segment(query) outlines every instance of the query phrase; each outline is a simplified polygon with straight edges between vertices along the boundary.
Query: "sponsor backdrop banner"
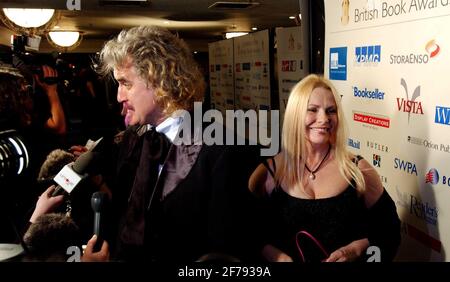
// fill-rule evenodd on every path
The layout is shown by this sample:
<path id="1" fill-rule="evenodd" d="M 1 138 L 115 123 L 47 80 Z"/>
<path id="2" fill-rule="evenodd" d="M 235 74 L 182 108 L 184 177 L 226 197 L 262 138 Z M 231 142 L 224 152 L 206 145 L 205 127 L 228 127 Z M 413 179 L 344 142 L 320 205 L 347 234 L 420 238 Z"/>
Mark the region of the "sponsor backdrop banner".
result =
<path id="1" fill-rule="evenodd" d="M 450 261 L 450 256 L 445 250 L 450 248 L 450 181 L 450 80 L 448 76 L 450 39 L 448 28 L 450 24 L 450 1 L 392 0 L 342 0 L 338 1 L 325 1 L 326 28 L 325 57 L 325 75 L 332 80 L 341 95 L 350 135 L 348 145 L 355 154 L 360 154 L 376 167 L 383 184 L 395 201 L 402 223 L 402 241 L 397 260 L 420 261 Z"/>
<path id="2" fill-rule="evenodd" d="M 269 53 L 269 31 L 265 30 L 234 38 L 220 41 L 209 44 L 209 64 L 211 103 L 212 108 L 221 110 L 224 115 L 226 110 L 239 109 L 246 110 L 250 109 L 257 110 L 261 109 L 266 110 L 270 110 L 270 76 Z"/>
<path id="3" fill-rule="evenodd" d="M 225 110 L 234 110 L 234 83 L 233 60 L 233 39 L 228 40 L 224 40 L 212 43 L 209 44 L 209 63 L 211 104 L 212 108 L 219 110 L 225 115 Z"/>
<path id="4" fill-rule="evenodd" d="M 270 110 L 270 77 L 269 54 L 269 33 L 267 29 L 263 31 L 256 32 L 240 37 L 234 38 L 235 85 L 235 103 L 236 109 L 241 109 L 246 110 L 250 109 L 259 110 Z"/>
<path id="5" fill-rule="evenodd" d="M 234 38 L 220 41 L 209 44 L 209 65 L 210 81 L 211 107 L 220 110 L 225 118 L 226 110 L 255 110 L 259 114 L 259 110 L 271 110 L 270 82 L 270 60 L 269 31 L 265 30 Z M 258 121 L 245 119 L 247 123 L 244 129 L 254 128 L 258 128 Z M 270 123 L 263 123 L 259 125 L 260 130 L 266 130 L 270 133 Z M 245 132 L 247 138 L 254 140 Z M 270 114 L 267 118 L 269 122 L 271 118 Z"/>
<path id="6" fill-rule="evenodd" d="M 294 85 L 305 76 L 308 74 L 308 69 L 309 69 L 306 58 L 305 49 L 303 45 L 304 42 L 300 25 L 295 27 L 281 28 L 276 28 L 277 50 L 277 58 L 279 93 L 280 117 L 280 124 L 282 124 L 287 101 L 291 90 Z"/>

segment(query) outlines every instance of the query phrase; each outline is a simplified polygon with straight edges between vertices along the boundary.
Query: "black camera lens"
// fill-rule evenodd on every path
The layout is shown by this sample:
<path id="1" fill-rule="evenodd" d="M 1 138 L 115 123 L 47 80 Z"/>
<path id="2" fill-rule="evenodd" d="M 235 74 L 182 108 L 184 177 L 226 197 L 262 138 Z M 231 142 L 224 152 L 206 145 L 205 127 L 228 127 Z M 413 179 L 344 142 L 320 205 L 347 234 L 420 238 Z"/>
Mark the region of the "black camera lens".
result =
<path id="1" fill-rule="evenodd" d="M 41 67 L 42 66 L 31 66 L 31 71 L 35 74 L 37 74 L 41 79 L 43 76 L 43 71 Z"/>
<path id="2" fill-rule="evenodd" d="M 22 174 L 29 164 L 28 151 L 18 134 L 15 130 L 0 131 L 0 179 L 10 176 L 18 175 Z"/>
<path id="3" fill-rule="evenodd" d="M 58 82 L 58 78 L 56 77 L 45 77 L 47 78 L 43 78 L 42 81 L 47 84 L 51 85 L 53 84 L 57 84 Z"/>
<path id="4" fill-rule="evenodd" d="M 58 78 L 56 77 L 43 77 L 43 71 L 41 66 L 32 66 L 31 69 L 34 74 L 38 75 L 40 81 L 41 81 L 45 83 L 50 85 L 58 83 Z"/>

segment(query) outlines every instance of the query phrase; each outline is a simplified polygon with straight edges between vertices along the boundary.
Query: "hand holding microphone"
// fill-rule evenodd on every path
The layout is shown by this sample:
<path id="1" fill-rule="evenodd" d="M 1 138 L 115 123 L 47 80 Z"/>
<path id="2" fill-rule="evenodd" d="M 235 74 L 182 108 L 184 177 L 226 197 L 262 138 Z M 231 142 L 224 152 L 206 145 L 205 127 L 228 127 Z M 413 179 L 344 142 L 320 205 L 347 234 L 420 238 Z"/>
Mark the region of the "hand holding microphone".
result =
<path id="1" fill-rule="evenodd" d="M 98 153 L 90 151 L 87 151 L 79 156 L 79 158 L 74 162 L 66 165 L 54 178 L 54 180 L 58 185 L 52 194 L 52 196 L 56 196 L 61 194 L 65 192 L 70 193 L 80 182 L 80 181 L 87 177 L 90 170 L 95 164 L 98 159 Z"/>
<path id="2" fill-rule="evenodd" d="M 108 200 L 109 199 L 106 193 L 100 192 L 96 192 L 92 194 L 91 202 L 91 206 L 94 212 L 94 234 L 92 238 L 88 241 L 86 248 L 82 257 L 80 261 L 87 262 L 103 262 L 109 260 L 109 247 L 107 241 L 103 240 L 103 229 L 102 227 L 104 220 L 102 222 L 102 212 L 104 212 L 106 208 Z"/>
<path id="3" fill-rule="evenodd" d="M 96 235 L 92 235 L 94 236 L 88 241 L 82 257 L 81 256 L 81 261 L 84 262 L 104 262 L 109 261 L 110 256 L 109 247 L 107 241 L 103 241 L 103 243 L 102 247 L 100 251 L 95 251 L 93 250 L 98 238 L 97 237 Z"/>
<path id="4" fill-rule="evenodd" d="M 52 211 L 62 204 L 64 200 L 62 195 L 61 195 L 54 197 L 50 195 L 53 189 L 54 189 L 54 185 L 52 185 L 45 191 L 41 194 L 36 204 L 36 206 L 31 217 L 29 221 L 32 223 L 34 223 L 38 217 L 42 215 Z"/>
<path id="5" fill-rule="evenodd" d="M 100 251 L 101 247 L 103 243 L 103 223 L 101 220 L 101 215 L 106 209 L 108 198 L 107 194 L 103 192 L 96 192 L 92 194 L 91 202 L 91 206 L 94 212 L 94 233 L 97 237 L 97 241 L 94 247 L 93 251 L 96 252 Z"/>

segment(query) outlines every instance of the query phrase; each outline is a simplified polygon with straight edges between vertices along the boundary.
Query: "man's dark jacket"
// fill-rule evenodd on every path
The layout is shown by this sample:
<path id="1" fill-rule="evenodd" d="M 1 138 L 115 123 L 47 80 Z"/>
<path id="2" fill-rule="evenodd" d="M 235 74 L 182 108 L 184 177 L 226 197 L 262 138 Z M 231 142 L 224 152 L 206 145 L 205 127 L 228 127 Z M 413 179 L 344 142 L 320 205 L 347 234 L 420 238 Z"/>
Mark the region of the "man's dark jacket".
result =
<path id="1" fill-rule="evenodd" d="M 242 260 L 253 260 L 258 257 L 259 250 L 256 202 L 247 188 L 249 176 L 261 161 L 259 146 L 195 145 L 172 145 L 169 149 L 156 184 L 148 176 L 147 167 L 152 166 L 145 160 L 151 149 L 151 142 L 139 135 L 136 126 L 128 129 L 124 136 L 119 154 L 116 184 L 114 195 L 116 216 L 121 219 L 119 225 L 116 259 L 130 261 L 142 260 L 149 261 L 174 261 L 185 262 L 194 261 L 206 254 L 211 254 L 215 257 L 232 257 Z M 140 201 L 136 209 L 136 198 Z"/>

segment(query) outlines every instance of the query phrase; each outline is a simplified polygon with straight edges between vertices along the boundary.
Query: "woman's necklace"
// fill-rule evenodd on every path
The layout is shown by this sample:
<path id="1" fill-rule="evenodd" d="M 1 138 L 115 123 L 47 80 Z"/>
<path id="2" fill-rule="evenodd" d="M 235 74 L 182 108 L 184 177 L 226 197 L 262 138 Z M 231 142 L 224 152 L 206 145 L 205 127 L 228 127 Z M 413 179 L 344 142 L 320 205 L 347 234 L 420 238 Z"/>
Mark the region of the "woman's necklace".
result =
<path id="1" fill-rule="evenodd" d="M 313 180 L 316 178 L 315 174 L 320 168 L 323 163 L 329 154 L 331 149 L 331 145 L 330 144 L 327 152 L 324 157 L 318 165 L 312 172 L 305 163 L 305 167 L 310 174 L 309 177 L 312 181 Z"/>

